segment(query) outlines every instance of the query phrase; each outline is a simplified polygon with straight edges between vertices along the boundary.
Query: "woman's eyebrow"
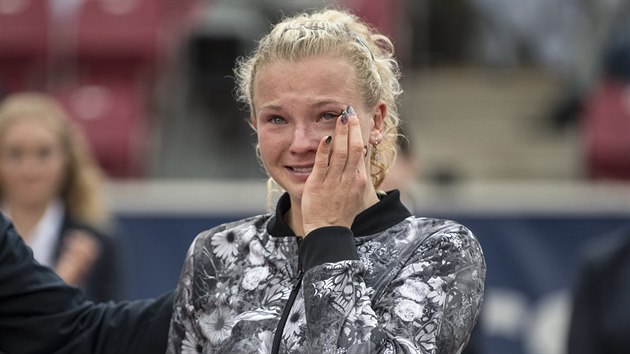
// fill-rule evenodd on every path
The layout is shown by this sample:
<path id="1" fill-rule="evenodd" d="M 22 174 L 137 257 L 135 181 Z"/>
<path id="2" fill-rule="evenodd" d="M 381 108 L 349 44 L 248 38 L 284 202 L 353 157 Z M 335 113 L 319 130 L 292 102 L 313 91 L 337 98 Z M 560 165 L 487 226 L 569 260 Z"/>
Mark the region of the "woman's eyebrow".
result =
<path id="1" fill-rule="evenodd" d="M 341 104 L 341 102 L 333 99 L 324 99 L 315 102 L 310 106 L 317 108 L 331 104 Z M 272 103 L 261 106 L 259 110 L 267 109 L 271 110 L 280 111 L 282 110 L 282 106 L 278 104 L 274 103 Z"/>
<path id="2" fill-rule="evenodd" d="M 319 107 L 331 104 L 342 104 L 338 101 L 333 99 L 326 99 L 315 102 L 313 105 L 315 107 Z"/>
<path id="3" fill-rule="evenodd" d="M 282 110 L 282 106 L 278 104 L 274 103 L 270 103 L 270 104 L 263 105 L 257 110 L 267 110 L 280 111 Z"/>

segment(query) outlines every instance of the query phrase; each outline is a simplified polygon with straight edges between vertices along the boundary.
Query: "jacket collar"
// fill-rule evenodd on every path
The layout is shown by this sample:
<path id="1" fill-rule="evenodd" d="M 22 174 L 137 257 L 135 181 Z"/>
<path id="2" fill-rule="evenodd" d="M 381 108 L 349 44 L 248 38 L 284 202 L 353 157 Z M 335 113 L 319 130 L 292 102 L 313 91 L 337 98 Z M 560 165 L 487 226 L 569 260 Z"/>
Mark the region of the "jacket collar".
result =
<path id="1" fill-rule="evenodd" d="M 358 214 L 355 218 L 351 227 L 355 236 L 364 236 L 374 234 L 382 231 L 402 221 L 411 215 L 410 211 L 400 202 L 400 192 L 397 190 L 392 190 L 383 195 L 378 195 L 380 201 Z M 278 201 L 275 214 L 267 225 L 267 230 L 270 235 L 275 237 L 292 236 L 296 234 L 290 229 L 283 216 L 289 209 L 291 205 L 289 194 L 285 192 Z"/>

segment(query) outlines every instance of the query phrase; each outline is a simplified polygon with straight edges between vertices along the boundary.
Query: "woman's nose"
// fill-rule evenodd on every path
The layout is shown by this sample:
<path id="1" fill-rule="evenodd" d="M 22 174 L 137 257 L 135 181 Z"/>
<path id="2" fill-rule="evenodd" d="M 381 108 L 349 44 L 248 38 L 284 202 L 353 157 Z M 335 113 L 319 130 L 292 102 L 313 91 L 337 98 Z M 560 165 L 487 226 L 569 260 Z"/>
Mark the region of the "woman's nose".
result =
<path id="1" fill-rule="evenodd" d="M 317 134 L 316 130 L 306 125 L 300 125 L 295 127 L 290 148 L 290 152 L 293 154 L 301 154 L 311 152 L 316 152 L 320 137 Z"/>

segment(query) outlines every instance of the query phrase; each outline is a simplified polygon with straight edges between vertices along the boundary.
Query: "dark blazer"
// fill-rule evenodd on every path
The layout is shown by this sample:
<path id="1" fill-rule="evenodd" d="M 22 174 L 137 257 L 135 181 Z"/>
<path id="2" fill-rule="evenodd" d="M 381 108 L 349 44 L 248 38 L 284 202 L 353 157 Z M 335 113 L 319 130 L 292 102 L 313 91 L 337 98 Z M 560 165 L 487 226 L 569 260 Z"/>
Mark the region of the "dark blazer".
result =
<path id="1" fill-rule="evenodd" d="M 572 315 L 569 334 L 568 350 L 569 354 L 625 354 L 630 353 L 630 229 L 607 238 L 598 239 L 596 243 L 588 246 L 587 253 L 584 258 L 574 294 Z"/>
<path id="2" fill-rule="evenodd" d="M 33 258 L 31 250 L 26 246 L 11 224 L 4 216 L 0 214 L 0 353 L 20 354 L 25 353 L 88 353 L 95 354 L 116 353 L 163 354 L 166 349 L 166 343 L 173 301 L 172 293 L 166 294 L 155 300 L 143 300 L 115 303 L 111 302 L 96 304 L 88 301 L 81 290 L 67 285 L 50 269 L 37 263 Z"/>
<path id="3" fill-rule="evenodd" d="M 96 302 L 100 302 L 112 300 L 121 300 L 123 296 L 123 273 L 122 260 L 119 243 L 117 238 L 106 234 L 94 228 L 70 218 L 66 215 L 63 222 L 54 256 L 54 260 L 56 263 L 61 254 L 66 239 L 71 235 L 73 231 L 83 231 L 93 236 L 98 242 L 100 246 L 100 255 L 90 270 L 83 284 L 80 286 L 84 291 L 89 299 Z"/>

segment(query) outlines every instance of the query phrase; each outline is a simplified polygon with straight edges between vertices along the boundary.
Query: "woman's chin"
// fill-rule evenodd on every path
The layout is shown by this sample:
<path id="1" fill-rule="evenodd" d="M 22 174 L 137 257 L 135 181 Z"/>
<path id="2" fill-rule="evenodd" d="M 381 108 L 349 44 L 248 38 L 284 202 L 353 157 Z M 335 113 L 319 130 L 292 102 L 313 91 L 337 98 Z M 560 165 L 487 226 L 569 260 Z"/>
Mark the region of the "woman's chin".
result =
<path id="1" fill-rule="evenodd" d="M 295 203 L 300 202 L 301 202 L 303 194 L 304 188 L 303 184 L 300 186 L 293 186 L 289 189 L 285 189 L 289 195 L 291 199 L 291 201 Z"/>

